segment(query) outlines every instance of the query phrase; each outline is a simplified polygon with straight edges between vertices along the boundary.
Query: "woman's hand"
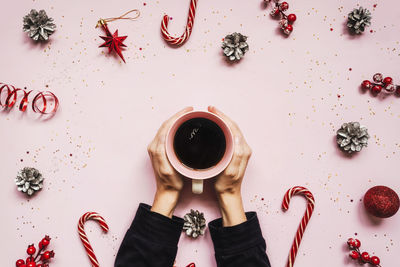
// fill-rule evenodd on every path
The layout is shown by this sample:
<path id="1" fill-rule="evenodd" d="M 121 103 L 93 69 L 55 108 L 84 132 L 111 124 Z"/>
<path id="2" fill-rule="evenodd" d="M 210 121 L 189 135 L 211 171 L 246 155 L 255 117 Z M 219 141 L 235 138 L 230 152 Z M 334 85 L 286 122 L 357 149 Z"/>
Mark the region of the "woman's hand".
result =
<path id="1" fill-rule="evenodd" d="M 215 184 L 215 189 L 219 203 L 223 222 L 223 226 L 233 226 L 246 221 L 247 219 L 244 211 L 241 194 L 241 186 L 247 165 L 249 159 L 251 155 L 251 149 L 246 142 L 237 124 L 227 116 L 216 108 L 209 105 L 208 110 L 222 118 L 232 131 L 234 142 L 234 151 L 232 159 L 230 163 L 224 171 L 219 175 L 217 177 Z"/>
<path id="2" fill-rule="evenodd" d="M 167 157 L 165 148 L 166 136 L 169 129 L 177 118 L 185 113 L 192 111 L 193 107 L 187 107 L 179 112 L 163 123 L 153 140 L 148 147 L 148 151 L 152 164 L 156 180 L 157 188 L 153 204 L 151 210 L 171 218 L 178 201 L 180 193 L 183 187 L 183 181 L 182 177 L 171 165 Z"/>

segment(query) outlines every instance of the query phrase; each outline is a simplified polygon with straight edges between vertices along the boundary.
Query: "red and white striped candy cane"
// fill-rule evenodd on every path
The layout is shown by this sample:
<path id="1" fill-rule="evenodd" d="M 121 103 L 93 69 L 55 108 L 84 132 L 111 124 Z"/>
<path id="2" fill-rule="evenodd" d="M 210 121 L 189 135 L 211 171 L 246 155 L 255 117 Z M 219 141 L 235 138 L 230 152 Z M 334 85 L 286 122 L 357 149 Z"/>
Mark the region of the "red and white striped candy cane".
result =
<path id="1" fill-rule="evenodd" d="M 195 14 L 196 10 L 197 2 L 199 0 L 191 0 L 188 17 L 186 28 L 184 33 L 179 37 L 173 37 L 169 34 L 168 29 L 168 25 L 170 18 L 168 15 L 164 15 L 163 19 L 161 23 L 161 32 L 164 39 L 169 43 L 175 45 L 181 45 L 185 42 L 187 41 L 191 34 L 194 23 Z"/>
<path id="2" fill-rule="evenodd" d="M 103 231 L 106 233 L 108 232 L 109 228 L 105 221 L 103 217 L 101 217 L 98 213 L 94 212 L 87 212 L 79 219 L 78 228 L 79 235 L 87 253 L 90 260 L 92 264 L 92 267 L 99 267 L 99 264 L 92 247 L 90 244 L 86 234 L 84 230 L 84 223 L 88 220 L 93 220 L 97 221 L 100 225 Z"/>
<path id="3" fill-rule="evenodd" d="M 289 255 L 288 260 L 287 267 L 293 267 L 294 263 L 304 232 L 313 212 L 314 208 L 315 201 L 313 196 L 311 192 L 307 188 L 299 186 L 296 186 L 289 189 L 286 193 L 283 200 L 282 207 L 284 211 L 288 210 L 289 206 L 290 200 L 294 195 L 299 194 L 303 195 L 307 200 L 307 208 L 296 233 Z"/>

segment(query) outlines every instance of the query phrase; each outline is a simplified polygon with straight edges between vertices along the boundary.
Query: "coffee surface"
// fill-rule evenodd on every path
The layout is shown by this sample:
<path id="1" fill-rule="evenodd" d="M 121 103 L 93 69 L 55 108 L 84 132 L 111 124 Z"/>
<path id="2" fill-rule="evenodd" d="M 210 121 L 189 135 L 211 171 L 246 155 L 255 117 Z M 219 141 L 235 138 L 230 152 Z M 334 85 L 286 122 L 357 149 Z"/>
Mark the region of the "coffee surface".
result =
<path id="1" fill-rule="evenodd" d="M 174 148 L 176 155 L 181 162 L 188 167 L 194 169 L 206 169 L 214 166 L 221 160 L 224 155 L 226 147 L 226 142 L 224 134 L 220 127 L 212 121 L 204 118 L 193 118 L 183 123 L 178 129 L 174 138 Z"/>

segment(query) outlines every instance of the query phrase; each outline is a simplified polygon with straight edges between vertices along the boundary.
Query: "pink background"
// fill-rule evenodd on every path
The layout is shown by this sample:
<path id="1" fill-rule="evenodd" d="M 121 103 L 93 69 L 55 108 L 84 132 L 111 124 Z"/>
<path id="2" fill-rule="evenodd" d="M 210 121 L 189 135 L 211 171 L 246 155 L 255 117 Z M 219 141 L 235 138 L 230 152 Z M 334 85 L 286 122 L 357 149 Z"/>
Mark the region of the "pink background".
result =
<path id="1" fill-rule="evenodd" d="M 1 266 L 13 266 L 17 258 L 26 257 L 26 245 L 38 242 L 46 233 L 53 237 L 51 247 L 57 254 L 50 266 L 91 266 L 78 237 L 76 225 L 79 218 L 85 211 L 98 211 L 110 225 L 110 232 L 105 236 L 94 222 L 86 223 L 87 233 L 102 266 L 112 266 L 119 246 L 140 202 L 151 203 L 155 189 L 152 171 L 146 148 L 162 122 L 186 104 L 203 110 L 209 104 L 219 107 L 237 121 L 253 150 L 243 186 L 243 197 L 246 210 L 257 210 L 268 247 L 267 251 L 273 266 L 284 266 L 295 231 L 305 208 L 305 201 L 300 197 L 293 200 L 287 213 L 282 212 L 280 207 L 284 192 L 293 185 L 304 185 L 312 191 L 316 199 L 316 209 L 304 237 L 295 266 L 358 266 L 348 259 L 345 241 L 356 234 L 363 244 L 362 249 L 381 257 L 382 266 L 395 266 L 400 248 L 400 214 L 386 220 L 374 220 L 367 215 L 360 201 L 367 189 L 378 184 L 387 185 L 400 193 L 398 164 L 400 159 L 400 99 L 394 96 L 376 97 L 360 92 L 359 83 L 379 71 L 399 82 L 400 49 L 399 44 L 400 17 L 398 1 L 289 1 L 291 11 L 298 16 L 292 35 L 288 39 L 281 35 L 277 23 L 263 7 L 261 0 L 241 1 L 199 1 L 193 35 L 183 47 L 173 50 L 160 37 L 160 22 L 165 11 L 173 17 L 169 27 L 172 33 L 181 34 L 187 18 L 188 1 L 178 0 L 160 1 L 146 0 L 102 1 L 21 0 L 3 2 L 1 25 L 1 78 L 3 82 L 42 91 L 46 85 L 60 98 L 61 106 L 55 117 L 49 120 L 40 119 L 29 111 L 24 115 L 16 109 L 0 113 L 1 163 L 0 176 L 4 182 L 0 188 L 0 199 L 2 215 L 0 235 Z M 98 18 L 117 16 L 132 8 L 139 8 L 142 14 L 137 21 L 118 21 L 110 24 L 111 32 L 119 28 L 120 35 L 128 35 L 127 48 L 124 52 L 127 64 L 121 63 L 117 57 L 105 55 L 106 50 L 98 48 L 103 31 L 94 28 Z M 342 122 L 359 121 L 369 128 L 370 146 L 351 158 L 345 156 L 335 147 L 335 132 Z M 33 44 L 22 31 L 22 18 L 31 8 L 45 9 L 59 27 L 48 44 Z M 194 261 L 198 267 L 215 266 L 212 243 L 208 231 L 204 237 L 194 241 L 182 236 L 176 264 L 180 267 Z M 182 216 L 191 208 L 204 210 L 207 220 L 220 217 L 209 181 L 202 196 L 191 195 L 188 185 L 176 210 L 176 215 Z M 239 64 L 227 65 L 221 55 L 220 43 L 223 37 L 234 30 L 247 35 L 250 50 Z M 17 191 L 13 179 L 23 166 L 37 167 L 46 178 L 44 190 L 30 200 Z M 358 3 L 369 8 L 373 15 L 372 25 L 362 36 L 350 36 L 345 28 L 346 15 Z"/>

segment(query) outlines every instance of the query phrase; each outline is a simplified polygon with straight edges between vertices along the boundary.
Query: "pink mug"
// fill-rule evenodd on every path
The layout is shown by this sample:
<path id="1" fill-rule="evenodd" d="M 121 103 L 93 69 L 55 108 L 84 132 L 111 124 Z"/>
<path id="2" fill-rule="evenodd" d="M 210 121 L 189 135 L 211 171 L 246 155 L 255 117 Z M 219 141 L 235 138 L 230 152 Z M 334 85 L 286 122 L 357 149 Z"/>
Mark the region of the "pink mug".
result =
<path id="1" fill-rule="evenodd" d="M 184 176 L 192 179 L 192 192 L 196 194 L 201 194 L 203 191 L 203 180 L 206 179 L 211 178 L 219 174 L 227 167 L 231 160 L 233 155 L 233 135 L 227 124 L 218 116 L 213 113 L 204 111 L 192 111 L 182 115 L 173 123 L 166 136 L 166 154 L 171 164 L 175 169 L 177 171 Z M 174 150 L 174 137 L 179 127 L 185 122 L 194 118 L 205 118 L 217 124 L 224 134 L 226 145 L 224 154 L 219 162 L 215 165 L 206 169 L 193 169 L 183 164 L 178 158 Z"/>

